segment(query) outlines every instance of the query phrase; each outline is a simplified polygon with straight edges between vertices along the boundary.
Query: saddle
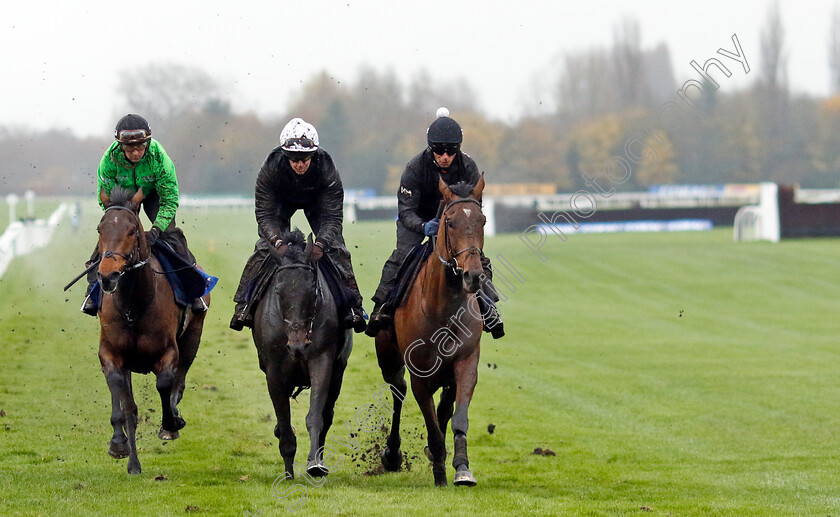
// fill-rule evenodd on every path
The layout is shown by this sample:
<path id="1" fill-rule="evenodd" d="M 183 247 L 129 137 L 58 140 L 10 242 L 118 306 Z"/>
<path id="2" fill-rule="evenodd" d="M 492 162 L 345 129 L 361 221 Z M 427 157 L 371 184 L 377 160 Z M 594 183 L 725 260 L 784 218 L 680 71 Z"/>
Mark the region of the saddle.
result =
<path id="1" fill-rule="evenodd" d="M 252 322 L 254 311 L 258 303 L 263 297 L 266 291 L 274 282 L 274 275 L 279 267 L 271 254 L 267 254 L 259 265 L 253 279 L 250 283 L 246 292 L 247 306 L 247 320 Z M 340 275 L 334 266 L 325 255 L 317 264 L 319 276 L 326 284 L 332 294 L 336 304 L 339 316 L 354 305 L 354 296 L 340 279 Z"/>
<path id="2" fill-rule="evenodd" d="M 386 298 L 385 305 L 391 308 L 391 312 L 401 305 L 406 301 L 418 274 L 426 260 L 433 251 L 434 247 L 431 239 L 426 239 L 426 241 L 413 247 L 409 252 L 400 267 L 397 274 L 394 287 L 391 288 Z"/>

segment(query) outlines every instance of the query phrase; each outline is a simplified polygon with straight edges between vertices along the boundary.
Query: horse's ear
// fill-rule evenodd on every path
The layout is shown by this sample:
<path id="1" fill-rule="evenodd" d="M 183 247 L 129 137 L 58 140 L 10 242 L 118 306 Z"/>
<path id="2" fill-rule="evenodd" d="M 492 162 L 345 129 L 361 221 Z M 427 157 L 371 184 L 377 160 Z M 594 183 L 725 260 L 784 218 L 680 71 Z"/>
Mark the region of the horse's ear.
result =
<path id="1" fill-rule="evenodd" d="M 314 244 L 312 232 L 308 234 L 306 246 L 304 250 L 304 256 L 307 261 L 309 261 L 313 252 Z"/>
<path id="2" fill-rule="evenodd" d="M 439 177 L 439 189 L 442 194 L 444 198 L 448 202 L 452 195 L 451 191 L 448 186 L 443 180 L 442 177 Z"/>
<path id="3" fill-rule="evenodd" d="M 485 186 L 484 174 L 482 171 L 480 179 L 476 185 L 473 189 L 472 193 L 475 198 L 480 202 L 482 198 L 482 193 Z"/>
<path id="4" fill-rule="evenodd" d="M 102 203 L 105 208 L 109 207 L 111 202 L 110 198 L 104 189 L 102 191 L 101 189 L 99 196 Z"/>
<path id="5" fill-rule="evenodd" d="M 139 208 L 141 203 L 144 198 L 143 189 L 139 188 L 135 195 L 131 198 L 130 202 L 134 211 L 139 214 Z"/>

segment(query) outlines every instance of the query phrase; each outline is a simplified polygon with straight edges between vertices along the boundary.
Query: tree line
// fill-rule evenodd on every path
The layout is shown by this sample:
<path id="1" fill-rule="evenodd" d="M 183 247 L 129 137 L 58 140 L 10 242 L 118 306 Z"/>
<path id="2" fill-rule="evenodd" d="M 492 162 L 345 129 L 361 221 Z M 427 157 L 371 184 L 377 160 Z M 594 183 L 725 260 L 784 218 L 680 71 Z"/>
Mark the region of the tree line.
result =
<path id="1" fill-rule="evenodd" d="M 840 148 L 837 144 L 840 116 L 840 10 L 833 13 L 828 51 L 833 93 L 824 99 L 791 92 L 787 83 L 786 40 L 778 5 L 770 6 L 759 43 L 749 48 L 758 57 L 750 87 L 736 91 L 708 87 L 681 124 L 663 124 L 658 110 L 679 91 L 667 44 L 642 49 L 640 24 L 633 18 L 622 19 L 614 28 L 612 42 L 608 46 L 563 55 L 539 75 L 551 77 L 518 119 L 507 123 L 487 116 L 475 103 L 476 93 L 468 82 L 457 79 L 442 83 L 424 72 L 405 83 L 392 73 L 364 67 L 352 84 L 341 83 L 324 71 L 302 83 L 282 117 L 267 118 L 253 112 L 234 113 L 217 80 L 201 69 L 175 64 L 150 65 L 122 74 L 118 88 L 127 110 L 145 115 L 176 164 L 182 193 L 251 195 L 258 170 L 267 153 L 277 145 L 282 126 L 293 116 L 303 117 L 318 129 L 322 145 L 334 158 L 347 189 L 375 189 L 380 196 L 395 193 L 405 163 L 425 146 L 425 132 L 438 106 L 447 106 L 466 132 L 463 150 L 473 157 L 492 183 L 550 183 L 560 192 L 585 188 L 587 178 L 626 150 L 627 142 L 644 135 L 638 145 L 647 152 L 631 163 L 624 182 L 614 185 L 617 190 L 642 190 L 658 184 L 709 184 L 769 181 L 815 188 L 840 188 Z M 109 138 L 81 138 L 55 131 L 35 133 L 0 127 L 0 189 L 9 193 L 31 189 L 40 194 L 90 194 L 95 188 L 95 171 Z"/>

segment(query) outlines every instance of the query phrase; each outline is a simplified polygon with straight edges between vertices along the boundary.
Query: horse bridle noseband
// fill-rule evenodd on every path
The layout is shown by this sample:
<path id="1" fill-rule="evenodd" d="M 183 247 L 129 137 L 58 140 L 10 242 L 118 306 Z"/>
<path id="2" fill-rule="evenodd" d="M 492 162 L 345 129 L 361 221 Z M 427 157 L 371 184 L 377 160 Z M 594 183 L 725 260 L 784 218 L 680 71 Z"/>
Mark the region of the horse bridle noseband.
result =
<path id="1" fill-rule="evenodd" d="M 446 267 L 451 268 L 452 272 L 457 276 L 463 274 L 463 268 L 459 266 L 457 258 L 464 253 L 471 254 L 476 254 L 483 258 L 483 251 L 475 246 L 471 246 L 460 250 L 457 253 L 452 251 L 449 238 L 448 226 L 444 224 L 444 239 L 445 248 L 451 259 L 445 261 L 435 249 L 436 253 L 441 263 Z M 446 214 L 452 206 L 461 203 L 476 203 L 481 211 L 481 202 L 472 198 L 461 198 L 450 202 L 442 211 L 442 222 L 446 218 Z"/>
<path id="2" fill-rule="evenodd" d="M 130 271 L 144 267 L 148 263 L 151 258 L 151 254 L 146 260 L 141 261 L 130 264 L 135 258 L 135 256 L 139 256 L 139 229 L 135 229 L 135 243 L 130 254 L 127 256 L 121 253 L 110 250 L 102 251 L 102 258 L 108 258 L 121 257 L 126 261 L 125 265 L 119 270 L 120 277 Z M 105 208 L 105 213 L 115 209 L 128 211 L 135 219 L 137 223 L 137 228 L 140 228 L 139 219 L 132 209 L 125 207 L 116 205 Z"/>

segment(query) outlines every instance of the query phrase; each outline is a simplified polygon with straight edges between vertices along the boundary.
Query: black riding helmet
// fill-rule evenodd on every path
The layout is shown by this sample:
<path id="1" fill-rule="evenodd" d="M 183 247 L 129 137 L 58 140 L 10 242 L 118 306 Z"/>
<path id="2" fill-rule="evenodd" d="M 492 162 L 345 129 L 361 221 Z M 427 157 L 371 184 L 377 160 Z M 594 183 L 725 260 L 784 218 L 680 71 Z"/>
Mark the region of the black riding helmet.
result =
<path id="1" fill-rule="evenodd" d="M 427 131 L 427 140 L 429 147 L 435 147 L 436 144 L 444 144 L 455 148 L 459 147 L 463 139 L 463 132 L 459 124 L 454 120 L 448 116 L 449 112 L 447 108 L 439 108 L 437 111 L 438 118 L 430 125 Z"/>
<path id="2" fill-rule="evenodd" d="M 134 144 L 148 142 L 151 138 L 152 131 L 147 121 L 142 116 L 134 114 L 128 114 L 121 118 L 118 122 L 115 128 L 115 139 L 122 144 Z"/>

